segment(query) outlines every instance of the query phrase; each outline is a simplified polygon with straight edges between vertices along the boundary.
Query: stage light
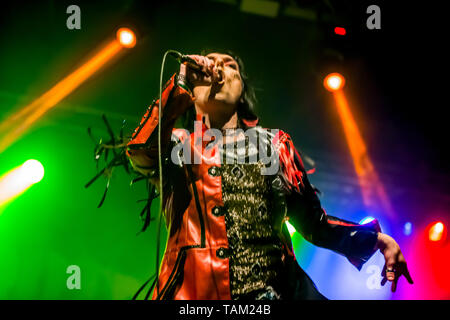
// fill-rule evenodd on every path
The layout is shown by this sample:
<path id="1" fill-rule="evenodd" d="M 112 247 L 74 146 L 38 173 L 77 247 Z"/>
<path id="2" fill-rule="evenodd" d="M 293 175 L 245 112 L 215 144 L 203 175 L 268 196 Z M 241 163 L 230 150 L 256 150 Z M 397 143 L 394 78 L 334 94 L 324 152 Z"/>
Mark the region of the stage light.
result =
<path id="1" fill-rule="evenodd" d="M 429 240 L 433 242 L 445 241 L 446 235 L 446 229 L 445 225 L 441 222 L 436 222 L 430 227 L 428 235 L 429 235 Z"/>
<path id="2" fill-rule="evenodd" d="M 39 120 L 62 100 L 76 89 L 90 77 L 101 69 L 106 63 L 110 61 L 122 51 L 126 47 L 130 48 L 134 46 L 137 41 L 134 34 L 130 29 L 122 28 L 117 31 L 116 36 L 112 40 L 105 44 L 89 59 L 82 65 L 74 71 L 65 77 L 45 93 L 26 106 L 9 116 L 0 123 L 0 153 L 1 153 L 24 134 Z"/>
<path id="3" fill-rule="evenodd" d="M 407 236 L 411 235 L 412 231 L 412 224 L 410 222 L 406 222 L 404 226 L 404 234 Z"/>
<path id="4" fill-rule="evenodd" d="M 332 92 L 336 105 L 338 114 L 343 126 L 345 136 L 353 161 L 356 174 L 357 174 L 365 207 L 371 210 L 381 210 L 389 217 L 395 219 L 395 213 L 382 183 L 368 153 L 368 149 L 358 127 L 357 122 L 353 115 L 345 94 L 344 90 L 341 90 L 345 81 L 341 74 L 335 73 L 330 73 L 324 80 L 324 85 L 326 89 Z"/>
<path id="5" fill-rule="evenodd" d="M 366 224 L 371 222 L 371 221 L 375 220 L 375 218 L 370 216 L 366 217 L 359 222 L 360 225 Z"/>
<path id="6" fill-rule="evenodd" d="M 42 179 L 44 175 L 44 168 L 42 164 L 38 161 L 33 159 L 29 159 L 31 160 L 27 160 L 22 166 L 21 169 L 23 172 L 24 182 L 29 182 L 30 184 L 34 184 L 40 182 Z"/>
<path id="7" fill-rule="evenodd" d="M 136 38 L 132 30 L 131 30 L 127 28 L 120 28 L 117 32 L 117 39 L 121 45 L 125 47 L 130 48 L 134 47 L 136 43 Z"/>
<path id="8" fill-rule="evenodd" d="M 4 175 L 0 179 L 0 205 L 2 205 L 9 202 L 27 190 L 31 186 L 41 181 L 44 175 L 44 168 L 42 164 L 36 160 L 32 159 L 27 161 L 19 167 L 13 169 Z"/>
<path id="9" fill-rule="evenodd" d="M 342 27 L 335 27 L 334 32 L 336 33 L 334 34 L 341 35 L 345 35 L 346 33 L 346 29 Z"/>
<path id="10" fill-rule="evenodd" d="M 345 81 L 344 77 L 340 74 L 338 73 L 331 73 L 325 77 L 323 84 L 326 89 L 332 92 L 337 91 L 343 88 Z"/>
<path id="11" fill-rule="evenodd" d="M 295 227 L 290 223 L 288 222 L 290 221 L 285 221 L 285 223 L 289 232 L 290 236 L 292 237 L 293 235 L 296 231 Z"/>

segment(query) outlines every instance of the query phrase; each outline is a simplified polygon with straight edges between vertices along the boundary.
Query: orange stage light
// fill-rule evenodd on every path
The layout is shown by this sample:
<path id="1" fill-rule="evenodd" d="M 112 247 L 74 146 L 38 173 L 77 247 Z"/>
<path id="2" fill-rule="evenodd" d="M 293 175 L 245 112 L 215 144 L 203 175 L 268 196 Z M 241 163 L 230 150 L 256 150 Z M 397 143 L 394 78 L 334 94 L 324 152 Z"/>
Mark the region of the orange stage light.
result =
<path id="1" fill-rule="evenodd" d="M 428 236 L 430 241 L 435 242 L 444 242 L 446 239 L 447 232 L 446 228 L 447 229 L 443 223 L 439 221 L 434 223 L 430 226 L 428 228 Z"/>
<path id="2" fill-rule="evenodd" d="M 328 75 L 325 78 L 323 83 L 326 89 L 332 92 L 334 92 L 343 88 L 345 84 L 345 79 L 341 74 L 337 73 L 332 73 Z"/>
<path id="3" fill-rule="evenodd" d="M 357 124 L 354 118 L 342 88 L 345 84 L 345 80 L 343 76 L 337 73 L 331 73 L 324 80 L 324 84 L 325 88 L 333 93 L 334 98 L 339 116 L 342 123 L 347 142 L 353 161 L 355 169 L 361 189 L 364 203 L 369 208 L 381 208 L 390 218 L 395 218 L 394 211 L 385 191 L 384 187 L 380 180 L 373 164 L 369 156 L 366 145 L 362 137 Z"/>
<path id="4" fill-rule="evenodd" d="M 120 35 L 121 42 L 117 39 L 112 40 L 89 60 L 76 70 L 67 76 L 40 97 L 3 121 L 0 125 L 0 153 L 2 152 L 29 130 L 31 126 L 35 123 L 46 113 L 72 92 L 120 52 L 124 47 L 131 48 L 136 44 L 136 39 L 133 32 L 130 29 L 122 28 L 118 30 L 117 35 Z"/>
<path id="5" fill-rule="evenodd" d="M 121 28 L 117 31 L 116 35 L 117 39 L 121 45 L 125 47 L 130 48 L 134 47 L 136 43 L 136 38 L 132 30 L 131 30 L 127 28 Z"/>

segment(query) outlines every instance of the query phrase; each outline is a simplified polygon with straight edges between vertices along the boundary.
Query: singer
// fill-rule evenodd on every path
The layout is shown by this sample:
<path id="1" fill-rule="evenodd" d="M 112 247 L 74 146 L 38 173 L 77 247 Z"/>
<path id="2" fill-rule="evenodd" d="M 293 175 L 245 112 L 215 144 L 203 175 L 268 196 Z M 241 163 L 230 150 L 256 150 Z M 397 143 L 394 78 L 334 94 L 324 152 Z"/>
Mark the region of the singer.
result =
<path id="1" fill-rule="evenodd" d="M 344 256 L 359 270 L 378 249 L 385 257 L 382 284 L 391 281 L 393 292 L 401 275 L 413 283 L 399 246 L 394 239 L 382 232 L 377 220 L 361 225 L 326 214 L 320 203 L 314 187 L 310 184 L 300 155 L 288 134 L 280 130 L 275 133 L 258 125 L 258 118 L 254 111 L 255 95 L 248 82 L 241 59 L 232 53 L 213 52 L 206 55 L 189 55 L 190 60 L 181 64 L 179 71 L 168 80 L 162 93 L 162 122 L 158 117 L 159 101 L 154 101 L 147 110 L 127 145 L 126 153 L 135 170 L 145 175 L 159 189 L 158 151 L 162 153 L 163 165 L 163 212 L 168 230 L 168 241 L 158 276 L 150 287 L 153 299 L 326 299 L 317 289 L 310 277 L 301 269 L 294 256 L 290 237 L 284 222 L 288 219 L 311 244 L 329 249 Z M 278 171 L 263 175 L 261 169 L 268 166 L 260 161 L 247 161 L 256 153 L 261 152 L 261 144 L 274 154 Z M 265 134 L 255 147 L 245 133 L 252 131 Z M 211 139 L 210 129 L 218 129 L 220 139 Z M 172 151 L 181 144 L 185 147 L 175 150 L 190 150 L 190 155 Z M 161 150 L 158 150 L 158 126 L 161 126 Z M 195 154 L 200 154 L 200 163 L 190 160 Z M 238 154 L 245 154 L 244 161 L 239 161 Z M 194 138 L 199 132 L 201 137 L 200 143 Z"/>

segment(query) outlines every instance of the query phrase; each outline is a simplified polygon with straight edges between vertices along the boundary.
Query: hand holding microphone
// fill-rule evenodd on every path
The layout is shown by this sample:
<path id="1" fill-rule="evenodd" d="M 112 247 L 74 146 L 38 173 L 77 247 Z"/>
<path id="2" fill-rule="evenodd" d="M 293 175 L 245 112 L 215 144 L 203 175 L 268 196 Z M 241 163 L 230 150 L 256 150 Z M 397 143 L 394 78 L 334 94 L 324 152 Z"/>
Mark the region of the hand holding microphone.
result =
<path id="1" fill-rule="evenodd" d="M 180 66 L 179 79 L 183 82 L 189 82 L 193 87 L 202 83 L 210 83 L 221 82 L 223 79 L 222 74 L 215 64 L 213 60 L 207 57 L 199 55 L 184 55 L 178 52 L 174 51 L 170 54 L 181 64 Z"/>

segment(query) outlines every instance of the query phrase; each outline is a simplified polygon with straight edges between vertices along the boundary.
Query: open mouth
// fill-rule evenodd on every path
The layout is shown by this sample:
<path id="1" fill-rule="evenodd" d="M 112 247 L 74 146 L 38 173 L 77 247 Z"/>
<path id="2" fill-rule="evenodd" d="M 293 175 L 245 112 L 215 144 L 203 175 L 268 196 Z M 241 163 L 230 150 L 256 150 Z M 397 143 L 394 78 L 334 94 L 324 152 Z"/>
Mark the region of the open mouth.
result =
<path id="1" fill-rule="evenodd" d="M 223 69 L 218 69 L 217 72 L 218 77 L 211 82 L 211 86 L 209 98 L 212 99 L 214 98 L 216 94 L 220 92 L 225 82 L 225 75 Z"/>
<path id="2" fill-rule="evenodd" d="M 218 79 L 217 83 L 220 85 L 224 84 L 225 80 L 225 76 L 224 72 L 222 68 L 218 69 Z"/>

